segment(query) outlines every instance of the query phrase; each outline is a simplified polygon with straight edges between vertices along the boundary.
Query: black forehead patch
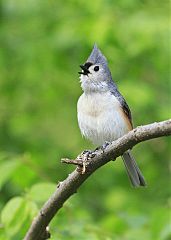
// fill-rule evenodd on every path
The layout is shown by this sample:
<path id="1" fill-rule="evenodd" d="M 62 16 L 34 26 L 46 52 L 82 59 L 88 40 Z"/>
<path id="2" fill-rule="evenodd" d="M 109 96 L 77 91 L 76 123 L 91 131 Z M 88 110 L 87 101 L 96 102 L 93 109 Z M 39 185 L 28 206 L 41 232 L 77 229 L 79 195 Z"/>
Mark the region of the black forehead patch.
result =
<path id="1" fill-rule="evenodd" d="M 88 68 L 94 64 L 90 62 L 86 62 L 84 65 L 87 69 L 90 69 Z"/>

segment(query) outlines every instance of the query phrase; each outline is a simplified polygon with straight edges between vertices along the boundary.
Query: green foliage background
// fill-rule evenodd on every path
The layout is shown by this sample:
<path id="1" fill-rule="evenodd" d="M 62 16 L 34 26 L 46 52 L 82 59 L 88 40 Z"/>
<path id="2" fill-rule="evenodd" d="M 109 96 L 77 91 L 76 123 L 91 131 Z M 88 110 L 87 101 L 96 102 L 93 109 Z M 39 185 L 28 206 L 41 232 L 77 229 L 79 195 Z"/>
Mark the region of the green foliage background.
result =
<path id="1" fill-rule="evenodd" d="M 62 157 L 75 158 L 83 149 L 95 148 L 81 137 L 77 124 L 76 109 L 76 103 L 81 91 L 78 77 L 79 65 L 86 60 L 95 41 L 108 59 L 113 76 L 123 94 L 127 100 L 132 110 L 135 126 L 162 120 L 169 118 L 170 87 L 169 76 L 169 1 L 149 0 L 96 0 L 92 1 L 74 0 L 35 0 L 1 0 L 0 5 L 0 38 L 1 42 L 0 57 L 0 208 L 1 212 L 0 229 L 0 240 L 17 240 L 22 239 L 35 215 L 51 193 L 55 190 L 57 182 L 63 180 L 74 168 L 70 166 L 64 166 L 59 162 Z M 109 240 L 145 240 L 171 240 L 171 234 L 169 212 L 170 201 L 169 152 L 169 138 L 162 138 L 140 144 L 134 148 L 134 154 L 148 182 L 148 188 L 136 189 L 131 188 L 121 160 L 108 164 L 94 174 L 81 188 L 78 193 L 69 200 L 50 225 L 52 235 L 52 239 Z"/>

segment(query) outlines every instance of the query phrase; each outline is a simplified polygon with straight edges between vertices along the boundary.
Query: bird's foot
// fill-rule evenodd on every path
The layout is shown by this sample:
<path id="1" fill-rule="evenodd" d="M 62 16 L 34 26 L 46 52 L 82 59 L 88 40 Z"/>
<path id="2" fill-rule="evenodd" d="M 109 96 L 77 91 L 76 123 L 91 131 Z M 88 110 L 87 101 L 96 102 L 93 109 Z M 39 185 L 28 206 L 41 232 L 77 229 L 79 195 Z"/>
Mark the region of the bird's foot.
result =
<path id="1" fill-rule="evenodd" d="M 94 151 L 88 150 L 84 150 L 77 158 L 77 160 L 83 161 L 82 162 L 81 172 L 80 170 L 81 174 L 84 174 L 86 171 L 87 166 L 88 166 L 90 161 L 91 161 L 92 158 L 96 156 L 96 153 Z"/>
<path id="2" fill-rule="evenodd" d="M 111 142 L 105 141 L 105 143 L 103 145 L 96 148 L 95 151 L 101 150 L 103 153 L 106 148 Z"/>
<path id="3" fill-rule="evenodd" d="M 107 146 L 108 146 L 112 143 L 108 141 L 104 141 L 106 142 L 102 145 L 102 149 L 105 150 Z"/>

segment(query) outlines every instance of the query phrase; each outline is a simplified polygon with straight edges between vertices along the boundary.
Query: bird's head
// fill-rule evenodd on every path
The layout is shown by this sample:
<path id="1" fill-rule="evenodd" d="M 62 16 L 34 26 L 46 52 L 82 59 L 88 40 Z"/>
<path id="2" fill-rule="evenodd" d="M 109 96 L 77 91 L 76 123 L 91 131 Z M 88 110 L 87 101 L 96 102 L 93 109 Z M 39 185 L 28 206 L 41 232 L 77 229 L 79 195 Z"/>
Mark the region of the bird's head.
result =
<path id="1" fill-rule="evenodd" d="M 82 71 L 78 73 L 80 74 L 80 78 L 81 86 L 84 92 L 100 92 L 107 91 L 108 89 L 108 84 L 112 79 L 110 71 L 108 67 L 108 64 L 106 59 L 99 49 L 96 44 L 95 44 L 92 51 L 85 64 L 81 65 L 80 66 Z"/>

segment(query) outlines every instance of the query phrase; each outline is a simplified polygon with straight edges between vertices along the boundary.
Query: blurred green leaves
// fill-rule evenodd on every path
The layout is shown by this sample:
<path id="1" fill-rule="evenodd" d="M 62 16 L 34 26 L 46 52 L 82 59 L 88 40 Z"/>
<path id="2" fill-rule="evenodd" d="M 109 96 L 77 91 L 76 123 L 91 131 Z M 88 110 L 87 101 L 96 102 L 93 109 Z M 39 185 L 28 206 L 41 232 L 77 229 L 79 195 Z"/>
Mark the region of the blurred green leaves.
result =
<path id="1" fill-rule="evenodd" d="M 34 202 L 27 201 L 27 200 L 22 197 L 15 197 L 10 200 L 6 205 L 3 210 L 1 214 L 1 220 L 3 232 L 1 233 L 0 231 L 0 237 L 4 235 L 5 233 L 5 238 L 0 238 L 3 239 L 21 239 L 23 238 L 31 220 L 33 219 L 38 212 L 37 206 L 36 206 Z"/>
<path id="2" fill-rule="evenodd" d="M 12 236 L 19 232 L 22 226 L 22 224 L 25 220 L 27 216 L 28 212 L 27 213 L 26 205 L 21 197 L 16 197 L 9 201 L 5 208 L 3 209 L 1 217 L 2 224 L 4 225 L 7 230 L 8 233 L 8 230 L 11 236 Z"/>
<path id="3" fill-rule="evenodd" d="M 11 160 L 0 161 L 0 167 L 1 171 L 0 178 L 0 188 L 2 187 L 4 183 L 10 179 L 12 175 L 15 171 L 16 169 L 20 164 L 18 160 L 16 159 L 17 160 L 13 159 L 9 159 Z"/>
<path id="4" fill-rule="evenodd" d="M 76 103 L 81 92 L 78 76 L 79 64 L 84 63 L 88 56 L 95 41 L 109 61 L 109 65 L 114 79 L 128 102 L 132 111 L 135 126 L 166 119 L 170 117 L 170 81 L 169 69 L 170 65 L 169 24 L 169 1 L 123 0 L 112 1 L 108 0 L 80 1 L 76 0 L 59 1 L 51 0 L 39 1 L 3 0 L 0 3 L 0 39 L 1 43 L 0 56 L 0 201 L 1 216 L 0 227 L 0 239 L 7 240 L 15 240 L 22 239 L 36 213 L 54 190 L 57 183 L 66 177 L 73 168 L 60 165 L 60 157 L 68 157 L 73 158 L 84 149 L 94 148 L 86 140 L 82 139 L 78 128 L 76 114 Z M 170 189 L 169 166 L 170 150 L 169 139 L 163 138 L 143 143 L 135 147 L 134 154 L 148 182 L 148 187 L 144 189 L 131 189 L 123 165 L 120 160 L 105 166 L 92 176 L 80 190 L 78 194 L 67 202 L 52 222 L 51 227 L 52 239 L 78 239 L 133 240 L 141 239 L 168 240 L 170 236 L 169 216 L 170 202 Z"/>
<path id="5" fill-rule="evenodd" d="M 35 202 L 42 203 L 43 203 L 52 195 L 56 188 L 56 185 L 51 183 L 38 183 L 40 184 L 33 185 L 28 193 L 28 197 L 35 201 Z"/>
<path id="6" fill-rule="evenodd" d="M 30 190 L 26 192 L 25 193 L 22 197 L 15 197 L 13 198 L 6 204 L 1 213 L 1 226 L 3 230 L 2 234 L 6 233 L 5 234 L 6 238 L 9 239 L 23 239 L 24 236 L 28 228 L 30 223 L 33 219 L 38 213 L 38 209 L 40 208 L 40 204 L 42 204 L 51 196 L 54 191 L 57 185 L 50 183 L 41 182 L 32 186 Z M 0 238 L 1 236 L 1 231 L 0 233 Z"/>

